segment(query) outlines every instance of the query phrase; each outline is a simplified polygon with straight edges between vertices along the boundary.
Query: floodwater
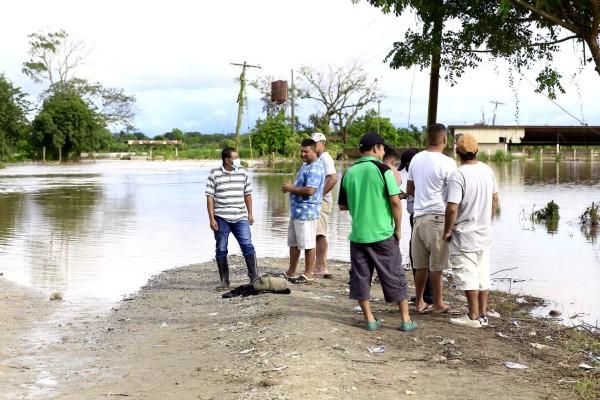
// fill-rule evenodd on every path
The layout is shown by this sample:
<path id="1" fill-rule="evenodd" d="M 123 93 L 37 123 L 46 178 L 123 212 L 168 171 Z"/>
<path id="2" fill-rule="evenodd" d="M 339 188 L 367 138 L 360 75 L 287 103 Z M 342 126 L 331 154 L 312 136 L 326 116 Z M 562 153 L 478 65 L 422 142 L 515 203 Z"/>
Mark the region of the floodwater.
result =
<path id="1" fill-rule="evenodd" d="M 139 289 L 150 276 L 166 269 L 211 260 L 214 256 L 214 238 L 209 228 L 204 191 L 208 171 L 216 162 L 157 162 L 99 161 L 94 163 L 74 165 L 11 165 L 0 171 L 0 270 L 7 279 L 47 292 L 62 291 L 69 302 L 105 306 Z M 540 296 L 552 301 L 550 308 L 559 308 L 567 316 L 578 313 L 593 324 L 600 316 L 600 258 L 596 232 L 580 229 L 579 217 L 591 203 L 600 201 L 600 162 L 514 162 L 491 165 L 496 171 L 500 189 L 501 213 L 494 226 L 491 260 L 495 288 Z M 293 174 L 252 172 L 255 223 L 252 229 L 254 243 L 259 257 L 287 257 L 286 234 L 289 215 L 287 196 L 280 191 L 281 182 L 293 181 Z M 330 218 L 330 258 L 349 260 L 349 214 L 333 208 Z M 552 199 L 560 206 L 560 222 L 555 226 L 533 223 L 529 218 L 532 211 L 542 208 Z M 409 235 L 408 217 L 405 213 L 401 249 L 406 261 Z M 239 255 L 240 251 L 232 236 L 230 243 L 230 253 Z"/>

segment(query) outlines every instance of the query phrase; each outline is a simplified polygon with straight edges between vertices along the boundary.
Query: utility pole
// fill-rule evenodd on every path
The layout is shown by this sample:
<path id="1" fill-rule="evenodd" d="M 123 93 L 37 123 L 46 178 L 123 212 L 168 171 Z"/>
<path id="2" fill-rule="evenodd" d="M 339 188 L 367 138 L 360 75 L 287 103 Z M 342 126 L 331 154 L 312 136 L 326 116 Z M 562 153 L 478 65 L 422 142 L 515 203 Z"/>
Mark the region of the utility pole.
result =
<path id="1" fill-rule="evenodd" d="M 505 105 L 505 103 L 500 102 L 496 100 L 497 101 L 490 101 L 490 103 L 495 104 L 495 106 L 493 114 L 493 119 L 492 124 L 494 127 L 495 123 L 495 119 L 496 119 L 498 105 Z"/>
<path id="2" fill-rule="evenodd" d="M 240 144 L 240 130 L 242 121 L 242 117 L 244 104 L 244 95 L 246 82 L 245 77 L 247 67 L 248 68 L 257 68 L 261 69 L 260 65 L 249 65 L 245 60 L 243 64 L 235 63 L 230 63 L 231 65 L 238 66 L 242 66 L 242 71 L 240 75 L 240 91 L 238 97 L 238 112 L 236 128 L 236 148 L 239 152 Z"/>
<path id="3" fill-rule="evenodd" d="M 380 104 L 381 100 L 379 98 L 377 101 L 377 134 L 380 134 Z"/>
<path id="4" fill-rule="evenodd" d="M 295 96 L 294 77 L 294 73 L 292 68 L 291 73 L 291 133 L 292 139 L 295 135 Z"/>

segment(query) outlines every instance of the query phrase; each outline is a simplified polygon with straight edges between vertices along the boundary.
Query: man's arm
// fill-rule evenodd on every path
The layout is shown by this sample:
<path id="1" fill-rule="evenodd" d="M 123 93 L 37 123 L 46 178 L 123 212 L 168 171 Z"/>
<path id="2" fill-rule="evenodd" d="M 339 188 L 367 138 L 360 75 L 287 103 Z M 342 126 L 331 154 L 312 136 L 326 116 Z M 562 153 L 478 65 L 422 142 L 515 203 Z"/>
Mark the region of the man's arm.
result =
<path id="1" fill-rule="evenodd" d="M 454 203 L 448 202 L 446 207 L 445 214 L 445 220 L 443 240 L 449 242 L 452 234 L 452 228 L 456 221 L 458 210 L 458 204 Z"/>
<path id="2" fill-rule="evenodd" d="M 214 197 L 208 194 L 207 199 L 207 209 L 209 217 L 210 225 L 211 229 L 214 231 L 218 231 L 218 224 L 214 216 Z"/>
<path id="3" fill-rule="evenodd" d="M 491 219 L 494 220 L 495 216 L 496 216 L 499 204 L 499 197 L 497 192 L 493 194 L 492 203 L 492 212 Z"/>
<path id="4" fill-rule="evenodd" d="M 406 193 L 411 196 L 414 196 L 415 194 L 415 190 L 414 181 L 408 180 L 407 182 Z"/>
<path id="5" fill-rule="evenodd" d="M 400 199 L 398 195 L 392 195 L 388 197 L 390 202 L 394 223 L 394 234 L 398 242 L 400 241 L 401 237 L 401 233 L 402 211 L 402 204 Z"/>
<path id="6" fill-rule="evenodd" d="M 282 184 L 281 187 L 283 193 L 292 193 L 300 196 L 307 197 L 308 197 L 314 194 L 317 190 L 317 188 L 311 187 L 296 187 L 294 186 L 289 182 Z"/>
<path id="7" fill-rule="evenodd" d="M 337 174 L 336 173 L 332 173 L 332 174 L 326 176 L 325 184 L 323 190 L 323 195 L 325 195 L 331 191 L 335 186 L 338 180 Z"/>
<path id="8" fill-rule="evenodd" d="M 252 198 L 251 194 L 248 194 L 244 196 L 244 199 L 248 213 L 248 220 L 250 225 L 253 225 L 254 221 L 252 210 Z"/>

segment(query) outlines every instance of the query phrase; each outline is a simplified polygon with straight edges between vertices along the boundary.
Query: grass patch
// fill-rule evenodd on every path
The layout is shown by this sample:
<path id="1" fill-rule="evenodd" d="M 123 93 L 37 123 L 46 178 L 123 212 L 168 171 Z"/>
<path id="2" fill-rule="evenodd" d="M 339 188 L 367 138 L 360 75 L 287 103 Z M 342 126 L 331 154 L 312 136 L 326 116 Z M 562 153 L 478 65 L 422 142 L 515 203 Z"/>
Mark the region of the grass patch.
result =
<path id="1" fill-rule="evenodd" d="M 579 381 L 575 386 L 574 390 L 577 395 L 580 399 L 588 400 L 595 400 L 600 398 L 600 379 L 593 375 L 588 375 Z"/>

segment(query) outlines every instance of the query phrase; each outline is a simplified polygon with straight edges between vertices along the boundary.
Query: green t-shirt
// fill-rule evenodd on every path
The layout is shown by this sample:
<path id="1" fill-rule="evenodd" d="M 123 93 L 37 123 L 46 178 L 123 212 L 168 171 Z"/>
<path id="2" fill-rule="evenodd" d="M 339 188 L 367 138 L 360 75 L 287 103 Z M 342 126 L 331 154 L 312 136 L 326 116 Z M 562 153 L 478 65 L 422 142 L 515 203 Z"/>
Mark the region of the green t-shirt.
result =
<path id="1" fill-rule="evenodd" d="M 389 238 L 394 233 L 394 223 L 389 196 L 399 194 L 400 190 L 391 169 L 375 157 L 364 157 L 357 160 L 354 165 L 344 174 L 341 183 L 338 204 L 348 206 L 352 219 L 352 230 L 349 236 L 349 240 L 356 243 L 375 243 Z"/>

